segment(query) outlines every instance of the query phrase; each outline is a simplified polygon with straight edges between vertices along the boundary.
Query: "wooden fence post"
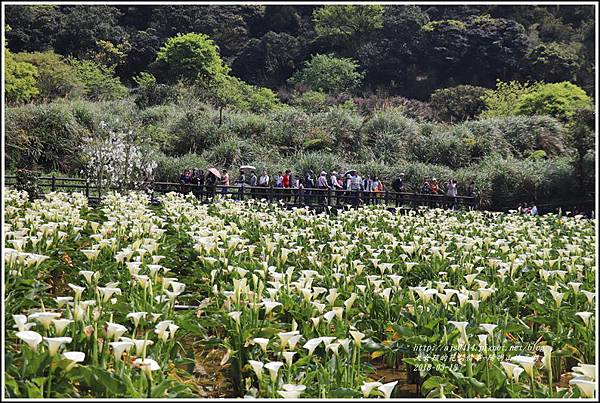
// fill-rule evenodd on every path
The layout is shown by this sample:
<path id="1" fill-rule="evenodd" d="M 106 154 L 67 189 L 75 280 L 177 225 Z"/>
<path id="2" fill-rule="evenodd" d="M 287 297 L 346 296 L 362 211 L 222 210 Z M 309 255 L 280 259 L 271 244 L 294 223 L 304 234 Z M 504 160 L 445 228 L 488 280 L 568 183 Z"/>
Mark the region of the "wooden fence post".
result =
<path id="1" fill-rule="evenodd" d="M 88 198 L 89 200 L 90 194 L 89 180 L 86 179 L 86 186 L 85 190 L 86 194 L 86 198 Z"/>
<path id="2" fill-rule="evenodd" d="M 56 178 L 54 174 L 53 173 L 51 180 L 51 190 L 52 192 L 56 191 Z"/>

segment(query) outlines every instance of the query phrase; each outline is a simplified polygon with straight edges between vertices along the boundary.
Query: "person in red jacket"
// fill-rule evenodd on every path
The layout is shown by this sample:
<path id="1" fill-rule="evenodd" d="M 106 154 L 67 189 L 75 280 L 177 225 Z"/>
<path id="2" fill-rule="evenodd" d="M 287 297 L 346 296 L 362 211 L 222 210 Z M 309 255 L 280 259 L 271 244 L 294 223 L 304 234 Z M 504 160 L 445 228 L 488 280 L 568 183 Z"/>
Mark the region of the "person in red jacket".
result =
<path id="1" fill-rule="evenodd" d="M 286 170 L 282 180 L 282 186 L 285 188 L 290 188 L 291 186 L 291 172 L 290 170 Z"/>
<path id="2" fill-rule="evenodd" d="M 291 175 L 291 171 L 290 170 L 286 170 L 282 178 L 282 187 L 286 189 L 290 189 L 291 187 L 291 182 L 292 180 Z M 291 190 L 284 191 L 285 195 L 284 200 L 287 204 L 290 200 L 289 194 L 291 193 Z"/>

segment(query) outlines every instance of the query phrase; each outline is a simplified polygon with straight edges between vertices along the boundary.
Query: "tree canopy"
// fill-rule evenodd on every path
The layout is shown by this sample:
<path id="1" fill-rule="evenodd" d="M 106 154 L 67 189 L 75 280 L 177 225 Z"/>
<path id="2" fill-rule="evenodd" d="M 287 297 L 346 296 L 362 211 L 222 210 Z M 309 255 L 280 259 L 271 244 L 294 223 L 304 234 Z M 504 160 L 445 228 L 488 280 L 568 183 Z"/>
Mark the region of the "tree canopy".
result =
<path id="1" fill-rule="evenodd" d="M 6 51 L 4 55 L 5 63 L 5 94 L 7 103 L 24 103 L 30 101 L 33 97 L 39 93 L 37 86 L 38 71 L 36 67 L 30 63 L 16 60 L 11 53 Z"/>
<path id="2" fill-rule="evenodd" d="M 304 85 L 312 90 L 332 93 L 337 92 L 350 91 L 359 86 L 363 77 L 362 73 L 357 71 L 358 65 L 354 60 L 346 58 L 338 58 L 331 54 L 325 55 L 317 54 L 308 61 L 305 62 L 303 69 L 294 75 L 291 80 L 294 83 Z"/>
<path id="3" fill-rule="evenodd" d="M 521 97 L 516 106 L 516 110 L 518 114 L 534 115 L 534 114 L 545 115 L 549 115 L 565 121 L 569 120 L 578 110 L 591 108 L 592 104 L 591 99 L 581 88 L 569 82 L 562 82 L 558 83 L 551 83 L 540 85 L 533 91 Z"/>
<path id="4" fill-rule="evenodd" d="M 384 7 L 381 5 L 326 5 L 315 10 L 313 14 L 313 19 L 315 26 L 315 31 L 318 37 L 323 39 L 330 40 L 345 47 L 350 51 L 356 49 L 366 38 L 370 34 L 375 30 L 383 27 L 383 15 Z"/>
<path id="5" fill-rule="evenodd" d="M 103 65 L 112 64 L 116 75 L 127 85 L 135 86 L 133 77 L 148 69 L 148 65 L 156 60 L 170 38 L 194 33 L 207 36 L 218 51 L 223 66 L 231 66 L 231 74 L 254 85 L 278 90 L 288 88 L 289 79 L 314 55 L 333 53 L 335 57 L 355 59 L 365 76 L 357 90 L 366 93 L 378 93 L 427 100 L 436 89 L 464 84 L 492 88 L 497 80 L 524 82 L 528 80 L 548 82 L 570 81 L 582 88 L 590 95 L 594 93 L 595 59 L 594 9 L 592 5 L 562 5 L 558 7 L 543 5 L 378 5 L 323 5 L 35 5 L 10 5 L 6 7 L 5 21 L 14 28 L 6 34 L 8 46 L 13 53 L 54 51 L 58 55 L 93 60 Z M 175 63 L 175 71 L 152 71 L 158 79 L 196 74 L 192 65 Z M 196 39 L 196 45 L 206 45 L 208 59 L 196 61 L 210 70 L 210 45 Z M 217 61 L 212 69 L 221 69 Z"/>
<path id="6" fill-rule="evenodd" d="M 205 34 L 189 33 L 185 34 L 180 34 L 167 40 L 165 44 L 159 51 L 156 60 L 157 69 L 162 71 L 163 77 L 168 81 L 184 80 L 191 83 L 199 81 L 209 81 L 228 73 L 229 68 L 222 61 L 217 47 L 211 39 Z"/>

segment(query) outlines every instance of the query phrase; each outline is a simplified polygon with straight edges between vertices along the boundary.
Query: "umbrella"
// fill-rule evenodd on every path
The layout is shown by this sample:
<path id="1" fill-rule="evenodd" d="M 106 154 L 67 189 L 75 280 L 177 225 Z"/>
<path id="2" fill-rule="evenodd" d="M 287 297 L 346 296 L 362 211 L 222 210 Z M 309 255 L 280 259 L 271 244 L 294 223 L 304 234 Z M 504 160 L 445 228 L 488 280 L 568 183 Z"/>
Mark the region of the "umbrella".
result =
<path id="1" fill-rule="evenodd" d="M 351 175 L 353 173 L 357 171 L 354 169 L 353 169 L 346 171 L 347 172 L 343 175 L 346 176 Z"/>
<path id="2" fill-rule="evenodd" d="M 221 175 L 218 169 L 214 168 L 210 168 L 208 171 L 208 172 L 213 174 L 217 179 L 221 179 Z"/>
<path id="3" fill-rule="evenodd" d="M 251 165 L 244 165 L 240 167 L 240 170 L 245 171 L 256 171 L 256 167 L 255 167 Z"/>

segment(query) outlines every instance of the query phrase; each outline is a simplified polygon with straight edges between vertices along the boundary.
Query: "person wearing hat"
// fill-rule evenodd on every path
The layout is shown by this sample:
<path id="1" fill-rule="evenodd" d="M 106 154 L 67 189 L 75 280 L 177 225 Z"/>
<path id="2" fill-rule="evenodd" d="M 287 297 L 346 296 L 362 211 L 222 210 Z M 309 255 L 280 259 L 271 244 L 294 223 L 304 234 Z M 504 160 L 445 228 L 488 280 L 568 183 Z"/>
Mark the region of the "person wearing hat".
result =
<path id="1" fill-rule="evenodd" d="M 331 174 L 329 181 L 330 181 L 329 185 L 332 190 L 337 191 L 341 190 L 342 188 L 341 184 L 338 181 L 339 174 L 335 171 L 332 171 Z M 336 196 L 335 199 L 335 203 L 338 204 L 339 200 Z"/>
<path id="2" fill-rule="evenodd" d="M 330 187 L 327 182 L 327 173 L 324 171 L 322 171 L 319 176 L 317 182 L 317 188 L 322 190 L 318 193 L 322 196 L 319 197 L 320 203 L 324 203 L 325 199 L 325 190 L 329 190 L 331 188 Z"/>
<path id="3" fill-rule="evenodd" d="M 330 187 L 327 182 L 327 178 L 326 177 L 327 173 L 324 171 L 322 171 L 318 179 L 318 188 L 321 189 L 329 189 Z"/>
<path id="4" fill-rule="evenodd" d="M 336 171 L 332 171 L 330 177 L 330 183 L 331 188 L 336 189 L 337 187 L 337 173 Z"/>

